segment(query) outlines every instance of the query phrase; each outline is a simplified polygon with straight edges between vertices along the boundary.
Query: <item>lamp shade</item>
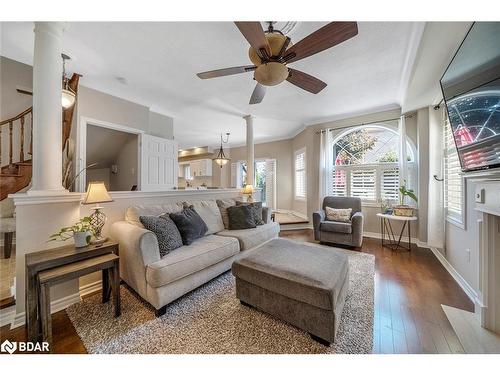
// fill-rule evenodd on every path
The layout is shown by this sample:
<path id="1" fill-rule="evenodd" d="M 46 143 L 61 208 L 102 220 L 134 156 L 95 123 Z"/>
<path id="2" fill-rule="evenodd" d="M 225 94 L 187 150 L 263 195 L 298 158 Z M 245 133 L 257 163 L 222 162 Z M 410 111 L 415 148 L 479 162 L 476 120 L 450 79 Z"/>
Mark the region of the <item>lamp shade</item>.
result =
<path id="1" fill-rule="evenodd" d="M 97 203 L 112 202 L 113 200 L 108 193 L 103 181 L 95 181 L 89 183 L 87 190 L 86 195 L 82 203 L 83 204 L 90 204 Z"/>
<path id="2" fill-rule="evenodd" d="M 253 194 L 253 186 L 251 185 L 246 185 L 243 190 L 243 194 Z"/>
<path id="3" fill-rule="evenodd" d="M 61 103 L 63 108 L 67 109 L 74 105 L 76 98 L 75 94 L 70 90 L 68 89 L 63 89 L 62 92 Z"/>

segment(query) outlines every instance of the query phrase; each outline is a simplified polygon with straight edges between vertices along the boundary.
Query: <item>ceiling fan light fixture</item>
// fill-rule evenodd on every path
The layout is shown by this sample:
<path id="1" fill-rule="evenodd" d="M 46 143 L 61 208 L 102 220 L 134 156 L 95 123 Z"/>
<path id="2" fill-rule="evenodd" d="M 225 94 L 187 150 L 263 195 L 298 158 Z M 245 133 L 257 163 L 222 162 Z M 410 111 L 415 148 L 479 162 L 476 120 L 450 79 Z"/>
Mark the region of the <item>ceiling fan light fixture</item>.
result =
<path id="1" fill-rule="evenodd" d="M 277 62 L 269 62 L 269 63 L 258 66 L 254 73 L 254 77 L 256 81 L 263 85 L 268 86 L 274 86 L 279 84 L 286 80 L 289 74 L 288 68 L 284 64 Z"/>

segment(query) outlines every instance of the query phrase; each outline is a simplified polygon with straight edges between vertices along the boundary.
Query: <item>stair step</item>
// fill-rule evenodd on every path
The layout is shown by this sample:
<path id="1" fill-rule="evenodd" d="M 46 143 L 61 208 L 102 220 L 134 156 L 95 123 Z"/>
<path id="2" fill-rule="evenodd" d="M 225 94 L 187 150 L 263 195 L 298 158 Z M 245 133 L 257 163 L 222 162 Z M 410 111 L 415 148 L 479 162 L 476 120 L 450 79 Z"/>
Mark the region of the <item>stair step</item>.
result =
<path id="1" fill-rule="evenodd" d="M 1 172 L 0 175 L 2 177 L 20 177 L 23 175 L 17 172 Z"/>
<path id="2" fill-rule="evenodd" d="M 27 160 L 23 162 L 18 162 L 14 163 L 15 165 L 22 166 L 31 166 L 32 164 L 31 160 Z"/>

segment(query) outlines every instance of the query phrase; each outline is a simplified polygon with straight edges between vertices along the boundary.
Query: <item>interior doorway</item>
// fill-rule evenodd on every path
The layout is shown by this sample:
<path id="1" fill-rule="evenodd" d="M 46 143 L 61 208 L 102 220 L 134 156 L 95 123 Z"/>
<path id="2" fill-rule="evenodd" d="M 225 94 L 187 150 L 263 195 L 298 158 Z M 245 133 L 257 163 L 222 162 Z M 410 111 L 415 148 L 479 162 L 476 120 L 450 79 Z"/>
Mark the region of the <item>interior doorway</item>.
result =
<path id="1" fill-rule="evenodd" d="M 103 181 L 108 191 L 127 191 L 136 190 L 138 183 L 138 154 L 139 144 L 138 135 L 122 131 L 91 125 L 87 125 L 86 161 L 87 166 L 91 166 L 86 170 L 85 186 L 85 190 L 90 182 L 95 181 Z"/>

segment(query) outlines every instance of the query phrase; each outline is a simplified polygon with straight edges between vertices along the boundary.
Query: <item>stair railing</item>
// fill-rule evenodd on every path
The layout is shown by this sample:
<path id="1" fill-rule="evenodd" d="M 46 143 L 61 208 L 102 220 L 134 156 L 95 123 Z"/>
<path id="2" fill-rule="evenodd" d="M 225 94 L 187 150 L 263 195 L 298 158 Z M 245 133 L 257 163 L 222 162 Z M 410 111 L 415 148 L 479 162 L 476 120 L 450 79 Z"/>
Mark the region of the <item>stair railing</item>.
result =
<path id="1" fill-rule="evenodd" d="M 2 166 L 2 139 L 4 127 L 7 128 L 9 140 L 8 145 L 8 155 L 9 167 L 13 167 L 14 163 L 18 161 L 14 159 L 13 154 L 14 147 L 13 146 L 13 137 L 14 127 L 19 124 L 19 162 L 24 162 L 25 160 L 24 143 L 25 145 L 25 127 L 26 119 L 29 115 L 30 127 L 30 143 L 28 155 L 32 155 L 33 139 L 33 123 L 32 106 L 24 111 L 17 115 L 9 119 L 0 122 L 0 166 Z"/>

